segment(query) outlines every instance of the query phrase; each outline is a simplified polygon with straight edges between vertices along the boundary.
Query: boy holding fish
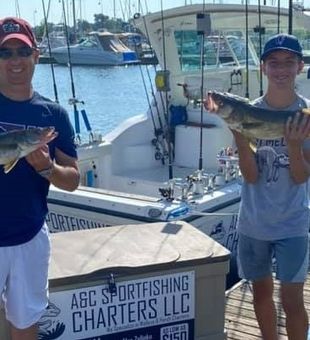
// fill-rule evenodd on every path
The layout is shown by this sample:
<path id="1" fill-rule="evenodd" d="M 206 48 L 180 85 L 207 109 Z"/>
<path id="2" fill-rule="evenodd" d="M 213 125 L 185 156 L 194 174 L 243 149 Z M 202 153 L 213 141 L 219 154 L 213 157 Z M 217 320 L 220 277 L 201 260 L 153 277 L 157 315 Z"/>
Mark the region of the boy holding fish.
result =
<path id="1" fill-rule="evenodd" d="M 244 178 L 238 224 L 239 241 L 238 248 L 239 275 L 253 282 L 254 307 L 259 326 L 264 340 L 278 340 L 276 306 L 273 300 L 273 282 L 272 269 L 274 264 L 277 278 L 281 286 L 281 301 L 286 317 L 286 330 L 290 340 L 307 340 L 308 318 L 304 303 L 303 294 L 304 283 L 307 277 L 309 253 L 308 242 L 309 221 L 308 180 L 310 172 L 310 115 L 301 113 L 302 109 L 310 106 L 309 100 L 299 95 L 295 90 L 295 78 L 303 70 L 302 49 L 295 35 L 279 34 L 267 40 L 261 59 L 263 72 L 269 81 L 266 93 L 251 104 L 262 110 L 251 110 L 252 106 L 244 103 L 237 110 L 236 104 L 229 104 L 239 112 L 247 105 L 246 113 L 237 123 L 221 99 L 209 97 L 208 108 L 212 111 L 220 111 L 231 116 L 227 120 L 233 133 L 238 151 L 240 168 Z M 266 139 L 268 126 L 276 122 L 282 128 L 281 136 L 272 135 Z M 286 116 L 286 123 L 279 124 L 285 111 L 298 113 Z M 250 146 L 249 139 L 255 143 L 254 148 Z M 269 121 L 265 113 L 269 112 Z M 278 133 L 276 128 L 273 133 Z"/>
<path id="2" fill-rule="evenodd" d="M 79 182 L 76 147 L 74 143 L 74 132 L 69 120 L 67 112 L 57 104 L 43 97 L 32 88 L 32 78 L 39 55 L 35 37 L 29 24 L 21 19 L 12 17 L 0 20 L 0 163 L 5 164 L 4 169 L 0 168 L 0 294 L 5 310 L 6 317 L 10 324 L 12 340 L 34 340 L 38 338 L 37 322 L 43 314 L 48 303 L 48 266 L 50 254 L 49 236 L 45 218 L 47 211 L 47 197 L 50 183 L 69 192 L 75 190 Z"/>

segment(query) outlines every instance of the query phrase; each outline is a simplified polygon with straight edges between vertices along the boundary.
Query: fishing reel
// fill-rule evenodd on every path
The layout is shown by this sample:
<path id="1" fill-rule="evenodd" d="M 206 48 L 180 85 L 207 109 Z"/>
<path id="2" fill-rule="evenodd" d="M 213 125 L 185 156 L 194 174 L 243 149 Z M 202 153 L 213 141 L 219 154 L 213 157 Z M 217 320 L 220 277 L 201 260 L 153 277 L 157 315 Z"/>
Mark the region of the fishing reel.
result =
<path id="1" fill-rule="evenodd" d="M 227 147 L 221 149 L 217 156 L 217 158 L 219 165 L 218 171 L 218 175 L 225 179 L 226 184 L 229 180 L 230 180 L 238 177 L 240 173 L 239 164 L 239 159 L 236 154 L 233 150 L 232 147 Z"/>
<path id="2" fill-rule="evenodd" d="M 79 104 L 79 103 L 84 105 L 86 103 L 83 101 L 79 100 L 75 98 L 71 98 L 68 100 L 68 104 L 70 105 L 74 105 Z"/>

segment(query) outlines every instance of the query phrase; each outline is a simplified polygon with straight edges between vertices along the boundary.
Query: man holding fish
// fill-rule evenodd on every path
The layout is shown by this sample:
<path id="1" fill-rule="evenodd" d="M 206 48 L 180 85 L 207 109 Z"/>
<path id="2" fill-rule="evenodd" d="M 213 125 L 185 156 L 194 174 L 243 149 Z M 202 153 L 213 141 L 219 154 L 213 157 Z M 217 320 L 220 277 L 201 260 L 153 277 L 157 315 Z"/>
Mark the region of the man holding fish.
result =
<path id="1" fill-rule="evenodd" d="M 216 112 L 227 122 L 233 133 L 238 151 L 240 167 L 244 180 L 242 190 L 238 226 L 239 239 L 238 250 L 239 276 L 253 282 L 254 308 L 261 331 L 264 340 L 278 340 L 276 307 L 273 298 L 273 282 L 272 269 L 275 268 L 276 276 L 281 285 L 281 301 L 286 317 L 286 327 L 289 340 L 307 340 L 308 317 L 304 304 L 303 293 L 304 283 L 307 277 L 309 253 L 308 243 L 309 221 L 308 180 L 310 172 L 310 135 L 309 100 L 299 95 L 295 89 L 295 78 L 303 70 L 302 49 L 295 35 L 279 34 L 267 40 L 261 59 L 263 72 L 269 81 L 266 93 L 251 104 L 239 97 L 210 92 L 207 105 L 209 110 Z"/>
<path id="2" fill-rule="evenodd" d="M 12 340 L 34 340 L 38 338 L 37 324 L 48 303 L 48 266 L 50 254 L 48 231 L 45 221 L 47 210 L 47 196 L 50 183 L 64 190 L 72 191 L 77 188 L 79 181 L 79 174 L 76 149 L 74 142 L 74 132 L 69 120 L 67 112 L 57 104 L 43 97 L 32 89 L 32 78 L 39 55 L 36 40 L 29 23 L 21 19 L 12 17 L 0 20 L 0 162 L 4 167 L 0 166 L 0 300 L 4 305 L 6 317 L 10 324 Z"/>

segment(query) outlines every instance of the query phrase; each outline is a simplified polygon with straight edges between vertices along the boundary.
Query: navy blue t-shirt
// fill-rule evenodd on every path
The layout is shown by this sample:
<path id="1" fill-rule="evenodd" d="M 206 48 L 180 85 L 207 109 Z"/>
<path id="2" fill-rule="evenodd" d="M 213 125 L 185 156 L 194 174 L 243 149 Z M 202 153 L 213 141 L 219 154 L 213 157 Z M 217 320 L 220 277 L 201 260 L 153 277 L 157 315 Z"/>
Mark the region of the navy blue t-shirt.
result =
<path id="1" fill-rule="evenodd" d="M 43 225 L 47 212 L 47 198 L 49 187 L 49 181 L 40 176 L 28 162 L 22 157 L 12 170 L 6 175 L 0 165 L 0 246 L 9 246 L 21 244 L 29 241 L 36 235 Z M 0 94 L 0 133 L 7 131 L 19 129 L 28 129 L 34 127 L 42 127 L 53 126 L 58 133 L 58 136 L 48 144 L 51 158 L 54 159 L 56 147 L 69 156 L 77 158 L 76 146 L 74 142 L 74 131 L 69 119 L 67 112 L 59 105 L 35 92 L 33 96 L 30 100 L 20 102 L 12 101 Z"/>

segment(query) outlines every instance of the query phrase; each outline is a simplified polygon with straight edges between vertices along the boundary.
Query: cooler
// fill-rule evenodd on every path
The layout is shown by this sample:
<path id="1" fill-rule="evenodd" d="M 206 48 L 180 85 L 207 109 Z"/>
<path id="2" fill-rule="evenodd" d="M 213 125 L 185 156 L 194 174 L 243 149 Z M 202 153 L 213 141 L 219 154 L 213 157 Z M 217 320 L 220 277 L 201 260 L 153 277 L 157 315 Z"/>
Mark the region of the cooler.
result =
<path id="1" fill-rule="evenodd" d="M 176 222 L 118 226 L 80 231 L 51 234 L 52 248 L 52 255 L 49 278 L 50 282 L 50 302 L 46 312 L 39 322 L 40 330 L 40 340 L 48 339 L 67 340 L 95 340 L 221 340 L 226 339 L 224 328 L 225 294 L 225 277 L 229 269 L 229 251 L 188 223 Z M 1 326 L 0 339 L 8 339 L 4 334 L 5 329 Z"/>

